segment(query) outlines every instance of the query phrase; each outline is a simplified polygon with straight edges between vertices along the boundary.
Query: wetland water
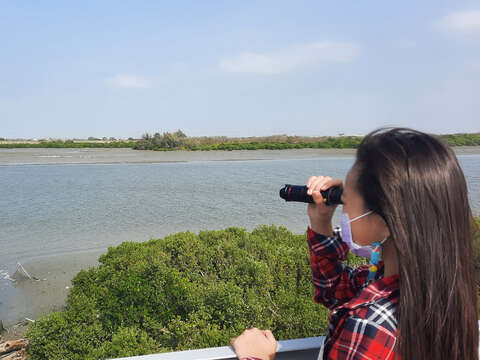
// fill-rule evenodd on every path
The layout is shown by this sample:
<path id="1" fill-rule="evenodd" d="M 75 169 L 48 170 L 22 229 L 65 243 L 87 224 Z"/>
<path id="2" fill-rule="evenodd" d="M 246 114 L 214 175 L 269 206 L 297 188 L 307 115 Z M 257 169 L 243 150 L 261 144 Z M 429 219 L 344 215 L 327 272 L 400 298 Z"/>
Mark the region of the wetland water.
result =
<path id="1" fill-rule="evenodd" d="M 308 223 L 305 204 L 285 203 L 278 195 L 278 191 L 285 183 L 304 184 L 310 175 L 321 174 L 344 178 L 354 159 L 354 150 L 316 150 L 312 149 L 269 151 L 162 152 L 138 151 L 127 149 L 0 149 L 0 248 L 0 318 L 7 325 L 25 317 L 35 317 L 63 304 L 71 277 L 82 268 L 94 264 L 99 254 L 109 246 L 117 245 L 124 241 L 143 241 L 176 232 L 220 229 L 231 226 L 252 229 L 261 224 L 283 225 L 295 233 L 304 233 Z M 467 179 L 472 209 L 476 215 L 480 215 L 480 148 L 462 148 L 457 150 L 458 157 Z M 14 272 L 18 261 L 33 275 L 45 280 L 13 284 L 5 278 Z"/>

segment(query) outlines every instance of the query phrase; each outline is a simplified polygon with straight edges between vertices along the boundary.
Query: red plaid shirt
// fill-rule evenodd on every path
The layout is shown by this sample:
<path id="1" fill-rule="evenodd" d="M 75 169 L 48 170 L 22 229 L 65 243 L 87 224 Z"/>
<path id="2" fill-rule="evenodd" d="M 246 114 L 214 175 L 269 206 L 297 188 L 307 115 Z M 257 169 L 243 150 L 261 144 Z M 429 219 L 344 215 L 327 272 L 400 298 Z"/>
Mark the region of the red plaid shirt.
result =
<path id="1" fill-rule="evenodd" d="M 323 359 L 345 359 L 358 360 L 362 359 L 380 360 L 401 358 L 394 353 L 397 340 L 397 322 L 395 314 L 399 299 L 399 279 L 398 274 L 383 278 L 383 262 L 378 263 L 377 279 L 366 285 L 366 280 L 368 273 L 368 265 L 359 267 L 355 269 L 345 266 L 342 261 L 346 259 L 349 251 L 348 247 L 341 239 L 339 235 L 331 237 L 317 234 L 308 228 L 307 237 L 310 250 L 310 263 L 312 270 L 314 289 L 315 287 L 314 300 L 330 309 L 329 324 L 327 334 L 323 348 Z"/>

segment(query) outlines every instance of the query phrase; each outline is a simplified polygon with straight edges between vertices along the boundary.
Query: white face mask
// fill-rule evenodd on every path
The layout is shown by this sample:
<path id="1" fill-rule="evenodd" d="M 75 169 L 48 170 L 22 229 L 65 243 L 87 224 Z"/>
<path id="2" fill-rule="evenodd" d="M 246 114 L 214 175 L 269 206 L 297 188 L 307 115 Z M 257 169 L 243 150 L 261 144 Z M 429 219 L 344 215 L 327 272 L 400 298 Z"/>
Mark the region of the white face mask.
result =
<path id="1" fill-rule="evenodd" d="M 350 220 L 348 214 L 342 212 L 341 219 L 341 227 L 342 239 L 348 246 L 351 252 L 360 257 L 369 258 L 371 257 L 372 250 L 372 246 L 369 245 L 365 246 L 361 246 L 355 243 L 352 236 L 350 223 L 361 218 L 373 213 L 373 211 L 369 211 L 365 213 Z M 387 238 L 386 238 L 380 242 L 382 245 Z"/>

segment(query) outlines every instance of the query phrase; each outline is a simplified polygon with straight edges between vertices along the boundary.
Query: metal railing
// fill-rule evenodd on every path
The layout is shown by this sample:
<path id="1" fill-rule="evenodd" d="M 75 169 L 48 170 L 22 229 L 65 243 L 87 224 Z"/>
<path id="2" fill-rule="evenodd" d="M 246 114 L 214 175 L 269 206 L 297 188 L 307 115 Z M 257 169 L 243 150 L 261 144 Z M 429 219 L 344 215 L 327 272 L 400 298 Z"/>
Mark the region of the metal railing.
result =
<path id="1" fill-rule="evenodd" d="M 206 348 L 202 349 L 155 354 L 122 358 L 117 360 L 233 360 L 237 359 L 234 351 L 229 345 L 224 347 Z M 278 341 L 278 350 L 275 359 L 278 360 L 317 360 L 318 354 L 324 340 L 324 336 L 316 337 Z"/>

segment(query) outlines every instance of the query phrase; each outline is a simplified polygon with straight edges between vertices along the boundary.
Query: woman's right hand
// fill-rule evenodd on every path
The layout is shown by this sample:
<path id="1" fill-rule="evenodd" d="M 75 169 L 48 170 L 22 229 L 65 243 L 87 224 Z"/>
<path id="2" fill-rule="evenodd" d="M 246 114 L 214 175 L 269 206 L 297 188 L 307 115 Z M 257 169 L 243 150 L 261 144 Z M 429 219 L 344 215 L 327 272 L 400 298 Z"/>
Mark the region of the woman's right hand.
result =
<path id="1" fill-rule="evenodd" d="M 244 331 L 240 336 L 231 339 L 231 343 L 237 355 L 238 359 L 246 359 L 252 358 L 266 360 L 273 360 L 277 351 L 278 345 L 273 334 L 270 330 L 261 330 L 256 328 L 252 328 Z"/>
<path id="2" fill-rule="evenodd" d="M 308 189 L 307 194 L 312 196 L 314 203 L 308 204 L 307 212 L 310 219 L 311 228 L 315 233 L 331 236 L 333 235 L 333 230 L 331 222 L 336 206 L 337 205 L 326 205 L 323 197 L 320 192 L 336 186 L 343 188 L 343 183 L 341 179 L 334 179 L 328 176 L 311 176 L 308 180 L 306 185 Z"/>

